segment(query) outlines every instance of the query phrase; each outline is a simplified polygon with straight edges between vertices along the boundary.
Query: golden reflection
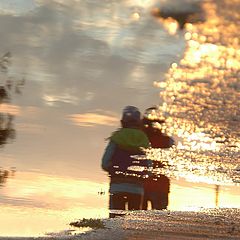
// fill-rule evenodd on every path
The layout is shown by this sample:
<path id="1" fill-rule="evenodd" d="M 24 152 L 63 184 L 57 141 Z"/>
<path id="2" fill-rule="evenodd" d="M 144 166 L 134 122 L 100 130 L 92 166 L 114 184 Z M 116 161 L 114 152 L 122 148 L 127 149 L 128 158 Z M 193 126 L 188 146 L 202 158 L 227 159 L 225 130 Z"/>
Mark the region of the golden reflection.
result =
<path id="1" fill-rule="evenodd" d="M 185 181 L 181 179 L 182 180 L 176 181 L 172 181 L 172 185 L 170 195 L 170 206 L 171 210 L 193 210 L 194 208 L 199 210 L 201 207 L 208 208 L 213 208 L 218 207 L 222 208 L 224 207 L 231 208 L 229 207 L 235 208 L 239 208 L 239 203 L 238 198 L 240 189 L 230 187 L 226 187 L 213 185 L 208 185 L 200 183 L 193 184 Z M 194 198 L 188 197 L 186 196 L 194 196 Z M 175 199 L 177 195 L 177 200 Z"/>
<path id="2" fill-rule="evenodd" d="M 169 18 L 165 19 L 159 19 L 159 20 L 163 25 L 163 27 L 167 30 L 170 35 L 175 35 L 177 32 L 179 25 L 177 21 L 172 18 Z"/>
<path id="3" fill-rule="evenodd" d="M 57 232 L 69 229 L 68 224 L 73 221 L 83 218 L 108 218 L 108 183 L 99 183 L 81 179 L 76 179 L 68 177 L 63 177 L 51 175 L 40 174 L 36 172 L 17 172 L 16 177 L 9 179 L 8 186 L 1 190 L 1 202 L 5 204 L 0 205 L 1 218 L 5 220 L 1 222 L 0 229 L 1 236 L 42 236 L 48 232 Z M 198 183 L 198 185 L 182 181 L 174 181 L 171 185 L 169 210 L 184 210 L 195 207 L 214 207 L 215 199 L 215 188 Z M 228 189 L 220 187 L 219 194 L 219 206 L 226 206 L 230 203 L 232 207 L 239 207 L 238 194 L 239 189 L 228 187 Z M 194 194 L 195 199 L 188 198 Z M 12 224 L 17 222 L 19 224 Z"/>
<path id="4" fill-rule="evenodd" d="M 99 194 L 99 192 L 104 193 L 108 191 L 108 184 L 93 182 L 87 180 L 83 180 L 49 175 L 27 172 L 18 172 L 16 178 L 9 178 L 8 185 L 1 190 L 1 203 L 5 203 L 0 206 L 1 218 L 5 220 L 1 222 L 0 229 L 1 236 L 37 236 L 42 235 L 47 232 L 55 232 L 68 229 L 68 224 L 75 219 L 84 218 L 82 217 L 102 218 L 107 217 L 108 213 L 107 208 L 107 194 Z"/>
<path id="5" fill-rule="evenodd" d="M 95 202 L 87 198 L 92 195 L 93 196 L 98 195 L 98 192 L 102 190 L 106 191 L 107 185 L 105 184 L 97 183 L 84 180 L 80 180 L 68 178 L 63 178 L 56 176 L 25 172 L 18 172 L 17 177 L 9 180 L 11 184 L 9 184 L 8 188 L 4 192 L 5 197 L 12 199 L 18 199 L 23 200 L 22 205 L 51 209 L 67 209 L 73 206 L 81 206 L 83 201 L 87 201 L 89 207 L 93 207 Z"/>
<path id="6" fill-rule="evenodd" d="M 89 218 L 106 218 L 108 214 L 105 208 L 97 208 L 93 209 L 84 207 L 73 207 L 72 209 L 68 210 L 63 209 L 59 210 L 43 209 L 37 208 L 23 207 L 6 205 L 0 207 L 1 217 L 5 221 L 1 221 L 0 230 L 1 236 L 14 237 L 37 237 L 49 235 L 51 233 L 57 233 L 62 232 L 65 236 L 64 232 L 74 230 L 68 226 L 70 222 L 74 220 L 83 218 L 87 216 Z M 74 235 L 76 232 L 71 233 Z"/>
<path id="7" fill-rule="evenodd" d="M 135 20 L 139 20 L 140 18 L 140 14 L 137 12 L 136 12 L 132 14 L 132 18 Z"/>
<path id="8" fill-rule="evenodd" d="M 20 115 L 21 113 L 20 107 L 15 105 L 4 103 L 5 104 L 0 104 L 0 113 L 4 113 L 14 115 Z"/>
<path id="9" fill-rule="evenodd" d="M 206 22 L 195 24 L 186 24 L 186 31 L 185 35 L 186 43 L 186 50 L 183 58 L 179 64 L 173 62 L 166 77 L 166 84 L 154 82 L 155 86 L 162 88 L 160 95 L 164 103 L 159 107 L 159 111 L 165 114 L 167 118 L 166 123 L 160 127 L 167 133 L 176 137 L 178 139 L 176 148 L 171 151 L 166 152 L 157 152 L 152 150 L 148 153 L 153 158 L 161 160 L 164 156 L 170 166 L 165 172 L 175 177 L 181 176 L 191 181 L 205 182 L 215 184 L 240 184 L 240 176 L 237 166 L 239 162 L 239 148 L 240 144 L 239 135 L 239 131 L 240 111 L 238 102 L 240 97 L 239 92 L 240 48 L 238 24 L 233 21 L 239 18 L 239 13 L 235 8 L 235 4 L 228 2 L 221 2 L 221 8 L 217 8 L 214 3 L 205 2 L 203 5 L 207 14 Z"/>
<path id="10" fill-rule="evenodd" d="M 72 122 L 74 124 L 78 126 L 84 127 L 92 127 L 96 125 L 100 125 L 115 126 L 119 123 L 119 118 L 115 116 L 106 115 L 95 113 L 85 113 L 83 114 L 74 114 L 69 116 L 69 118 Z"/>

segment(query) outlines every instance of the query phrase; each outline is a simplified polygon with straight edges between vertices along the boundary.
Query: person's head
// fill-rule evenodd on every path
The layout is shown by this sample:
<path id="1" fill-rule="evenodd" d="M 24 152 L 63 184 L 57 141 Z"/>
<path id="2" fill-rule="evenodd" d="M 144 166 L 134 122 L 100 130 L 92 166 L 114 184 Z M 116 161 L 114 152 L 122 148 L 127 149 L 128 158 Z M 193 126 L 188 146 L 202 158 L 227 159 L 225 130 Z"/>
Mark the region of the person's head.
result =
<path id="1" fill-rule="evenodd" d="M 154 128 L 154 124 L 158 123 L 161 124 L 165 122 L 165 120 L 164 119 L 160 119 L 157 115 L 157 109 L 158 111 L 157 107 L 151 107 L 146 109 L 143 115 L 142 122 L 143 126 L 147 128 Z"/>
<path id="2" fill-rule="evenodd" d="M 122 117 L 121 121 L 122 127 L 127 128 L 139 128 L 141 125 L 141 114 L 138 108 L 134 106 L 126 106 L 123 110 Z"/>

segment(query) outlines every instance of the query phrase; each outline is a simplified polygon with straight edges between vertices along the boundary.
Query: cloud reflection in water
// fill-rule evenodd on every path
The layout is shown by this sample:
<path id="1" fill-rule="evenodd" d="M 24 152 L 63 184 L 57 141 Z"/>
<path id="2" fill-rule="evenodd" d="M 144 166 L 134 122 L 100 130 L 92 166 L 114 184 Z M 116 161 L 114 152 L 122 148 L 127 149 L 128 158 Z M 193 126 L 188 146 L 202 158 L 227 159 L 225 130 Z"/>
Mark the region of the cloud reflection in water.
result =
<path id="1" fill-rule="evenodd" d="M 92 127 L 93 126 L 98 125 L 115 126 L 119 124 L 119 118 L 114 116 L 105 115 L 96 113 L 86 113 L 82 114 L 74 114 L 70 116 L 70 119 L 73 123 L 74 124 L 78 126 Z"/>
<path id="2" fill-rule="evenodd" d="M 43 174 L 35 172 L 17 172 L 17 178 L 10 178 L 8 187 L 2 189 L 0 199 L 2 203 L 0 208 L 2 221 L 0 227 L 1 236 L 40 236 L 47 232 L 57 232 L 67 228 L 66 224 L 71 222 L 74 218 L 78 219 L 82 217 L 107 217 L 106 205 L 107 201 L 107 195 L 99 195 L 98 192 L 107 192 L 108 184 L 93 182 L 86 180 L 78 180 L 76 179 Z"/>

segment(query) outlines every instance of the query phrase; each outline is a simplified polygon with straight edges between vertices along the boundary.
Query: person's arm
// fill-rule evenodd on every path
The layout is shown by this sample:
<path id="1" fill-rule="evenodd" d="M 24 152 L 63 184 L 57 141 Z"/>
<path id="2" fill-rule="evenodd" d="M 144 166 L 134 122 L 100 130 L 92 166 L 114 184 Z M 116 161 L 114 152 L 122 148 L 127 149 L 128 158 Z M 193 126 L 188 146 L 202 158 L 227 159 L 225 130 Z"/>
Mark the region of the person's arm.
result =
<path id="1" fill-rule="evenodd" d="M 106 148 L 102 158 L 102 163 L 101 165 L 103 170 L 108 171 L 109 171 L 109 169 L 112 164 L 112 157 L 116 148 L 116 144 L 110 141 Z"/>

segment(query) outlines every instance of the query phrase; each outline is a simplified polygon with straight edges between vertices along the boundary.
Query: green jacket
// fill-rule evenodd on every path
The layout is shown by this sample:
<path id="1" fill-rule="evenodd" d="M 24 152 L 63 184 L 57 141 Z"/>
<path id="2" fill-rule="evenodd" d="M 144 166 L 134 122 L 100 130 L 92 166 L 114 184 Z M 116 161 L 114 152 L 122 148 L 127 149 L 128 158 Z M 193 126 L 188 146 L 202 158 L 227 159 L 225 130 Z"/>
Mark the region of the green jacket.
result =
<path id="1" fill-rule="evenodd" d="M 110 138 L 111 141 L 119 146 L 120 148 L 128 150 L 139 150 L 140 147 L 146 148 L 150 146 L 150 144 L 147 136 L 142 130 L 131 128 L 122 128 L 114 132 Z"/>
<path id="2" fill-rule="evenodd" d="M 106 171 L 110 173 L 112 168 L 113 160 L 116 156 L 116 153 L 119 152 L 118 149 L 126 150 L 130 155 L 138 154 L 140 152 L 140 148 L 146 148 L 150 146 L 149 141 L 145 133 L 139 129 L 127 128 L 121 128 L 112 134 L 112 136 L 108 139 L 110 140 L 105 150 L 104 154 L 102 158 L 102 168 Z M 125 177 L 121 175 L 117 176 L 116 175 L 113 177 L 111 177 L 110 190 L 111 193 L 120 192 L 129 192 L 139 194 L 143 194 L 143 187 L 142 182 L 138 179 L 129 177 Z M 123 162 L 125 162 L 124 160 L 123 158 Z"/>

